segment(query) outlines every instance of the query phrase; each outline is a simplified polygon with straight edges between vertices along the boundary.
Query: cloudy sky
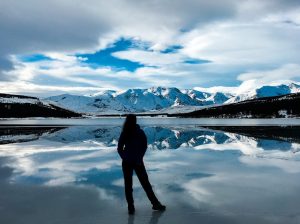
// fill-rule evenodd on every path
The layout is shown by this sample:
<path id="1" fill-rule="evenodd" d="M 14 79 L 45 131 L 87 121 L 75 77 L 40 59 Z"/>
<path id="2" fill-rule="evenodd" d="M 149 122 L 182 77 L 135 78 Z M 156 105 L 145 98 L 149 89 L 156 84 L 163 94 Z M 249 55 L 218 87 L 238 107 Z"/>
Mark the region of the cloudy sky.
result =
<path id="1" fill-rule="evenodd" d="M 249 83 L 256 85 L 282 80 L 300 81 L 300 0 L 294 0 L 127 0 L 43 0 L 10 1 L 0 0 L 0 84 L 1 92 L 44 96 L 60 94 L 66 92 L 77 94 L 88 94 L 107 89 L 123 90 L 129 88 L 145 88 L 153 86 L 174 86 L 182 88 L 225 86 L 240 86 Z"/>

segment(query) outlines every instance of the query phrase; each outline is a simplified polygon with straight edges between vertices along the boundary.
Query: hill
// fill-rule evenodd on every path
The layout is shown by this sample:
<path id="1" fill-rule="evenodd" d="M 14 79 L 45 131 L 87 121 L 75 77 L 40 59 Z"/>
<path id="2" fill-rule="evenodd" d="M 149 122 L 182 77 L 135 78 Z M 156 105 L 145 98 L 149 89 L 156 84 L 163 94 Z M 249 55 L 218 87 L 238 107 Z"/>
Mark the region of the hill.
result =
<path id="1" fill-rule="evenodd" d="M 37 117 L 60 117 L 64 118 L 75 117 L 81 117 L 81 114 L 65 109 L 56 105 L 52 103 L 41 100 L 39 98 L 20 95 L 0 94 L 0 118 L 14 118 Z"/>

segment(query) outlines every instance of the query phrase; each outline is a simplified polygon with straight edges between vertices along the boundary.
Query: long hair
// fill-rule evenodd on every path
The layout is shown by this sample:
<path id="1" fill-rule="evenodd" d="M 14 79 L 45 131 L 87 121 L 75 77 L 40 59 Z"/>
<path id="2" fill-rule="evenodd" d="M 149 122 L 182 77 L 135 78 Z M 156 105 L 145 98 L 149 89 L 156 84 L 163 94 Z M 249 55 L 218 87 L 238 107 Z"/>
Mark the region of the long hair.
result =
<path id="1" fill-rule="evenodd" d="M 129 138 L 133 136 L 136 131 L 136 126 L 137 122 L 136 115 L 132 114 L 128 114 L 126 117 L 125 121 L 123 125 L 123 129 L 122 131 L 127 138 Z"/>

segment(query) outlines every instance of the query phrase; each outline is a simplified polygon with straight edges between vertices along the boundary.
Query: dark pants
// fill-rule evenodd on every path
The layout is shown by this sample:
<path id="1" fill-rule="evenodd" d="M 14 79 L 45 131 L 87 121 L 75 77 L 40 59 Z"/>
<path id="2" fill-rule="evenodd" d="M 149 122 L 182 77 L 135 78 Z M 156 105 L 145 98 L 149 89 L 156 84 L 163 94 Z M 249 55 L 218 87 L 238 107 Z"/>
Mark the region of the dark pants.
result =
<path id="1" fill-rule="evenodd" d="M 125 194 L 128 205 L 133 205 L 134 203 L 132 192 L 133 192 L 132 183 L 133 170 L 134 170 L 141 184 L 147 195 L 147 196 L 152 204 L 158 204 L 159 202 L 154 193 L 151 185 L 149 182 L 147 173 L 145 167 L 143 163 L 139 165 L 131 163 L 125 162 L 123 160 L 122 164 L 122 168 L 124 177 L 125 190 Z"/>

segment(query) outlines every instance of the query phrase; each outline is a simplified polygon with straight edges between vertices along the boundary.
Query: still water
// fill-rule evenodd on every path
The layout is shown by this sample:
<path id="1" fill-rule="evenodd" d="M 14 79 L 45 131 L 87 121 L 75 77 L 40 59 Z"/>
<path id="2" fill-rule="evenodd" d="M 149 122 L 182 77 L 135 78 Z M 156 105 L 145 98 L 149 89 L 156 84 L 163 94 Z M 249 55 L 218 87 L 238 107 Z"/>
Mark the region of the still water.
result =
<path id="1" fill-rule="evenodd" d="M 180 124 L 163 122 L 159 125 L 141 122 L 148 139 L 148 150 L 145 157 L 145 163 L 151 183 L 160 201 L 168 206 L 164 213 L 151 211 L 151 206 L 136 177 L 134 177 L 134 195 L 137 215 L 129 217 L 123 192 L 123 178 L 121 170 L 121 162 L 116 151 L 116 146 L 121 129 L 121 123 L 73 126 L 42 126 L 30 127 L 0 126 L 0 223 L 133 223 L 149 223 L 153 224 L 166 223 L 300 223 L 300 193 L 300 126 L 236 126 L 208 126 L 193 124 Z"/>

